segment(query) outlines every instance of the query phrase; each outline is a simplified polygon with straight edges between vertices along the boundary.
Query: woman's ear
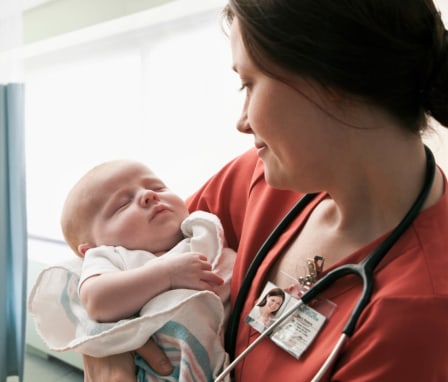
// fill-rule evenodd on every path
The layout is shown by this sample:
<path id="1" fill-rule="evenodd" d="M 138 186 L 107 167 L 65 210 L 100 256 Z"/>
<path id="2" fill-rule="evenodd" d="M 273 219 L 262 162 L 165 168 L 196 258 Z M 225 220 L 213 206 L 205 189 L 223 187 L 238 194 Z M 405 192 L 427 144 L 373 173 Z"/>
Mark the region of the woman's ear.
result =
<path id="1" fill-rule="evenodd" d="M 78 248 L 78 252 L 81 257 L 84 257 L 87 250 L 91 248 L 93 248 L 96 246 L 87 243 L 83 243 L 79 245 L 78 244 L 77 250 Z"/>

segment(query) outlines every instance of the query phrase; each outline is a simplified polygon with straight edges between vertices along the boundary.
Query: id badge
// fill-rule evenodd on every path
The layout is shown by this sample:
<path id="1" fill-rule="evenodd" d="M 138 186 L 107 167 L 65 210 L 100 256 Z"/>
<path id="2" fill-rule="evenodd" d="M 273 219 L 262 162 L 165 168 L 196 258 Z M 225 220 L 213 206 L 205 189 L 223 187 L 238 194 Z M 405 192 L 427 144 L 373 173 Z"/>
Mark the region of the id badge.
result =
<path id="1" fill-rule="evenodd" d="M 309 305 L 300 305 L 292 314 L 276 327 L 269 337 L 274 343 L 297 359 L 303 354 L 313 341 L 335 309 L 335 304 L 327 300 L 321 299 L 316 299 Z M 251 310 L 246 320 L 248 324 L 261 333 L 279 318 L 283 312 L 292 308 L 299 300 L 283 290 L 271 282 L 268 282 L 262 292 L 259 299 L 255 305 Z"/>

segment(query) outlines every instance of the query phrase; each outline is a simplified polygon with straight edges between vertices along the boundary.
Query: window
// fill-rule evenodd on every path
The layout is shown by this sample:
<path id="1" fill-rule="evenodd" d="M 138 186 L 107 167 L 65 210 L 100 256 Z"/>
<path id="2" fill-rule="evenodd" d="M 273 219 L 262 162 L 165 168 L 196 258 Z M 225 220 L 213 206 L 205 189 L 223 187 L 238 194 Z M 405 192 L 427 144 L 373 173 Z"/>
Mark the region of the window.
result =
<path id="1" fill-rule="evenodd" d="M 26 97 L 28 225 L 30 235 L 60 240 L 59 215 L 67 192 L 82 174 L 96 164 L 109 159 L 126 158 L 142 160 L 158 173 L 175 192 L 186 198 L 226 162 L 252 145 L 251 139 L 237 132 L 235 126 L 242 104 L 242 97 L 238 92 L 239 80 L 231 70 L 230 45 L 221 29 L 219 17 L 220 7 L 174 17 L 168 12 L 165 18 L 134 30 L 130 19 L 131 30 L 119 31 L 109 22 L 108 32 L 67 46 L 64 40 L 55 48 L 41 47 L 40 51 L 29 55 L 26 60 Z M 77 34 L 85 36 L 85 30 Z M 65 41 L 72 41 L 66 36 Z"/>

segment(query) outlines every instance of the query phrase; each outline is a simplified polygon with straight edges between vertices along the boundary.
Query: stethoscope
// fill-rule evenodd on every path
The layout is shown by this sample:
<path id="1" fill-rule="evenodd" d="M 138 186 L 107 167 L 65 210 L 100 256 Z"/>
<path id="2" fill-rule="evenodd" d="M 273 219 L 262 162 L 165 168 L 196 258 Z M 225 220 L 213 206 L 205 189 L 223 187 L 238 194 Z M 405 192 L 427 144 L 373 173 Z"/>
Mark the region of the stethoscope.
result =
<path id="1" fill-rule="evenodd" d="M 263 339 L 302 305 L 310 302 L 320 293 L 331 285 L 337 279 L 349 274 L 357 275 L 363 281 L 363 290 L 335 346 L 326 360 L 311 382 L 318 382 L 328 371 L 346 340 L 353 335 L 357 321 L 363 310 L 370 300 L 372 293 L 374 281 L 373 272 L 378 264 L 417 216 L 431 189 L 435 173 L 436 166 L 433 154 L 425 145 L 426 159 L 426 170 L 424 183 L 416 200 L 402 220 L 377 248 L 357 264 L 349 264 L 343 265 L 331 271 L 318 281 L 304 293 L 296 304 L 282 314 L 276 321 L 263 331 L 257 339 L 250 345 L 216 378 L 215 382 L 222 381 L 250 351 Z M 251 285 L 257 271 L 264 258 L 277 241 L 279 237 L 291 223 L 318 194 L 307 194 L 302 197 L 277 226 L 261 247 L 248 269 L 236 299 L 232 314 L 229 321 L 226 339 L 226 345 L 230 358 L 234 358 L 236 336 L 241 313 Z"/>

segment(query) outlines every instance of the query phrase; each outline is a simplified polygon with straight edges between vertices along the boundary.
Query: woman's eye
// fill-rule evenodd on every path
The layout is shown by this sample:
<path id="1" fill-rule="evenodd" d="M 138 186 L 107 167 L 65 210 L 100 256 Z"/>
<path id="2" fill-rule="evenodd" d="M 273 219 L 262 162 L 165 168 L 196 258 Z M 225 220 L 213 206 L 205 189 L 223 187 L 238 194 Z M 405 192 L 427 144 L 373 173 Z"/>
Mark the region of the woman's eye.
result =
<path id="1" fill-rule="evenodd" d="M 240 92 L 244 91 L 248 88 L 248 84 L 244 83 L 243 83 L 239 89 Z"/>

